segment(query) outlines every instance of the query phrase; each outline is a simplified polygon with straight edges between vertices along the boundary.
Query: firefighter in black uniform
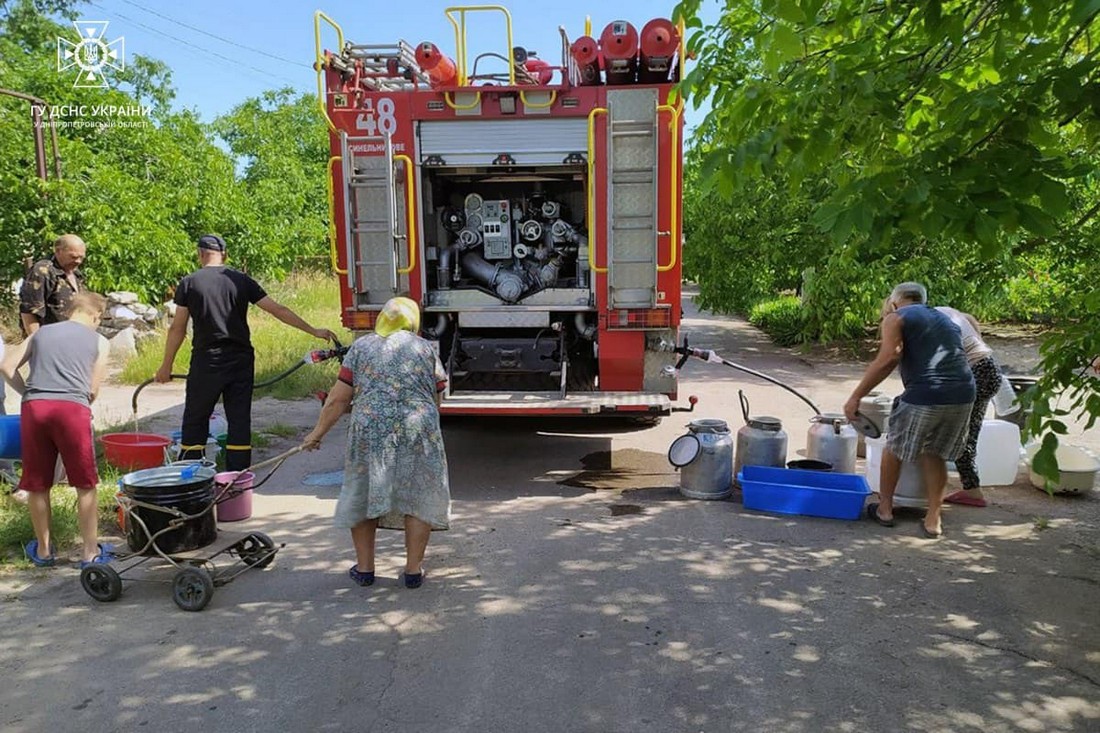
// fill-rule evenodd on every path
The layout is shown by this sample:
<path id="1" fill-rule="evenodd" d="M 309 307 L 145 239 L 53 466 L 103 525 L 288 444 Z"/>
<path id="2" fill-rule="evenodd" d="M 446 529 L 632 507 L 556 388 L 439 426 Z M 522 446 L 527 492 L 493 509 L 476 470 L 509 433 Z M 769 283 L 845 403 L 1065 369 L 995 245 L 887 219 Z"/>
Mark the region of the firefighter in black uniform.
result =
<path id="1" fill-rule="evenodd" d="M 208 438 L 210 415 L 221 397 L 228 425 L 226 469 L 239 472 L 251 465 L 251 403 L 254 380 L 254 356 L 247 319 L 248 305 L 253 303 L 279 320 L 320 339 L 336 340 L 332 331 L 313 327 L 287 307 L 273 300 L 258 283 L 246 274 L 225 266 L 226 244 L 218 235 L 204 235 L 198 239 L 198 252 L 201 268 L 183 278 L 176 289 L 174 299 L 177 309 L 168 332 L 163 361 L 155 376 L 157 382 L 169 382 L 175 356 L 186 335 L 188 318 L 192 319 L 192 353 L 187 381 L 182 430 L 182 459 L 201 458 Z"/>

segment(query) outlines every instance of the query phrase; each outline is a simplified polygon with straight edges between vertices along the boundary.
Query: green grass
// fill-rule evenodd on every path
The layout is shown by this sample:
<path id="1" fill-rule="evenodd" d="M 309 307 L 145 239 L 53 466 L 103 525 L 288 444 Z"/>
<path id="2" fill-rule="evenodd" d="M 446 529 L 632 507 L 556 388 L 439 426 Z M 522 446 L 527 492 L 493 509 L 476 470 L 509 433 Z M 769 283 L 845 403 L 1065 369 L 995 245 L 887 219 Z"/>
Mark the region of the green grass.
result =
<path id="1" fill-rule="evenodd" d="M 275 423 L 266 427 L 263 432 L 267 434 L 282 438 L 288 438 L 296 436 L 300 432 L 299 428 L 281 423 Z"/>
<path id="2" fill-rule="evenodd" d="M 11 499 L 7 484 L 0 488 L 0 568 L 9 565 L 17 568 L 34 566 L 24 557 L 22 546 L 34 536 L 27 506 Z M 75 490 L 67 487 L 55 487 L 51 492 L 52 515 L 51 528 L 51 539 L 60 554 L 65 555 L 78 541 L 78 533 Z M 97 486 L 100 537 L 118 533 L 115 496 L 122 471 L 107 463 L 103 456 L 102 447 L 97 440 L 96 449 L 97 466 L 100 480 Z M 124 423 L 118 426 L 109 427 L 100 433 L 130 430 L 129 423 Z"/>
<path id="3" fill-rule="evenodd" d="M 340 324 L 339 288 L 336 279 L 330 275 L 307 273 L 291 275 L 286 281 L 268 287 L 270 297 L 290 308 L 314 327 L 326 327 L 336 332 L 344 344 L 350 343 L 352 337 Z M 249 323 L 256 355 L 256 381 L 261 382 L 274 377 L 298 363 L 308 351 L 325 347 L 324 343 L 296 329 L 282 323 L 254 306 L 249 313 Z M 331 387 L 338 370 L 337 362 L 333 360 L 324 363 L 305 365 L 286 378 L 269 387 L 255 390 L 256 398 L 268 395 L 281 399 L 297 399 Z M 138 384 L 153 376 L 163 356 L 165 336 L 162 332 L 157 338 L 145 341 L 136 356 L 125 365 L 119 379 L 126 383 Z M 190 358 L 190 338 L 187 338 L 176 357 L 172 373 L 186 374 Z"/>
<path id="4" fill-rule="evenodd" d="M 35 537 L 27 507 L 13 500 L 5 485 L 0 501 L 0 566 L 33 567 L 25 557 L 22 548 L 25 543 Z M 66 555 L 78 541 L 78 533 L 75 490 L 67 487 L 55 487 L 51 492 L 52 515 L 51 528 L 51 539 L 60 555 Z M 98 497 L 100 536 L 118 531 L 115 522 L 115 494 L 117 490 L 117 470 L 111 474 L 102 474 L 97 489 Z"/>

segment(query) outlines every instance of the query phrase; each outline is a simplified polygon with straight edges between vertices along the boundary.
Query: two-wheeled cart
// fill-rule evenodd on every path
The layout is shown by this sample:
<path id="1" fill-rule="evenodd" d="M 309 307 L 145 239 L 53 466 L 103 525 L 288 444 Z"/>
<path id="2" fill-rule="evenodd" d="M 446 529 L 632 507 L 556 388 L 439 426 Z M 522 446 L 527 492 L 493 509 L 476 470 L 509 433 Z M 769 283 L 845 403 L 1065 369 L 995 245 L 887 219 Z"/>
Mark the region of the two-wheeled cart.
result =
<path id="1" fill-rule="evenodd" d="M 224 530 L 216 522 L 215 507 L 244 491 L 232 480 L 224 484 L 215 482 L 215 469 L 200 464 L 177 465 L 131 471 L 120 479 L 120 492 L 117 499 L 123 515 L 129 553 L 115 556 L 110 562 L 89 564 L 81 570 L 81 585 L 92 598 L 101 602 L 115 601 L 122 595 L 124 579 L 131 582 L 167 582 L 171 585 L 173 602 L 184 611 L 201 611 L 210 601 L 215 588 L 227 584 L 246 571 L 268 567 L 285 544 L 277 545 L 265 532 Z M 177 570 L 168 581 L 133 577 L 134 570 L 150 562 L 167 564 Z M 252 471 L 274 464 L 267 476 L 254 486 L 264 483 L 286 459 L 302 449 L 296 448 L 250 467 Z"/>

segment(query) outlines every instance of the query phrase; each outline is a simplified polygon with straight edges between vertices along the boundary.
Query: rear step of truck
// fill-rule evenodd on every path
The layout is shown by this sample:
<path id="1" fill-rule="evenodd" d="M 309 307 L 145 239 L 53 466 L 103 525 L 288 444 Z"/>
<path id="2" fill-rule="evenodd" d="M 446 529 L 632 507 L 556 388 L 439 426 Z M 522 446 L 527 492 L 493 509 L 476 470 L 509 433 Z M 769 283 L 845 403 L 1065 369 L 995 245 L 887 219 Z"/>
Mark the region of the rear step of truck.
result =
<path id="1" fill-rule="evenodd" d="M 667 395 L 656 393 L 616 392 L 578 392 L 561 397 L 559 392 L 500 392 L 454 391 L 444 399 L 439 412 L 444 415 L 535 415 L 558 416 L 600 414 L 630 416 L 665 416 L 671 413 L 671 401 Z"/>

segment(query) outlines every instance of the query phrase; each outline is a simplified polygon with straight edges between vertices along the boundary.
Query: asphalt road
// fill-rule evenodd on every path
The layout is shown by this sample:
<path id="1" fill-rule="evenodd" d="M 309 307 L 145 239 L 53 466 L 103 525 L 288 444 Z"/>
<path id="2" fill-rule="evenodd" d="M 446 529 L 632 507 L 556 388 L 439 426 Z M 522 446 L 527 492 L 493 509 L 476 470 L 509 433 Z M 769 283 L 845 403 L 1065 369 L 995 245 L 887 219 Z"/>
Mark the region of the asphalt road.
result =
<path id="1" fill-rule="evenodd" d="M 642 431 L 605 423 L 457 420 L 445 425 L 454 509 L 453 529 L 434 536 L 428 550 L 428 580 L 418 591 L 400 588 L 401 534 L 380 533 L 379 583 L 369 589 L 351 585 L 345 572 L 354 559 L 347 536 L 329 526 L 338 487 L 322 484 L 343 465 L 339 427 L 319 453 L 292 457 L 258 494 L 250 527 L 287 544 L 270 569 L 250 572 L 218 590 L 204 613 L 179 612 L 165 583 L 131 582 L 118 602 L 99 605 L 84 595 L 72 566 L 8 579 L 0 615 L 0 729 L 10 733 L 48 731 L 727 731 L 799 733 L 865 731 L 1097 731 L 1100 725 L 1100 498 L 1051 499 L 1022 483 L 994 491 L 990 508 L 951 507 L 945 516 L 946 538 L 936 543 L 919 539 L 915 515 L 891 530 L 870 523 L 768 515 L 743 510 L 738 500 L 706 502 L 683 499 L 663 453 L 692 417 L 720 417 L 739 427 L 736 389 L 745 388 L 755 412 L 779 415 L 791 436 L 791 458 L 804 445 L 808 412 L 793 396 L 723 368 L 695 361 L 685 369 L 682 391 L 702 398 L 695 415 L 677 415 Z M 859 374 L 859 365 L 814 361 L 772 346 L 739 321 L 693 315 L 686 323 L 696 344 L 721 348 L 726 356 L 791 381 L 825 408 L 838 409 Z M 263 402 L 257 415 L 304 428 L 313 423 L 316 404 Z M 178 418 L 178 396 L 164 391 L 153 408 L 168 422 Z"/>

